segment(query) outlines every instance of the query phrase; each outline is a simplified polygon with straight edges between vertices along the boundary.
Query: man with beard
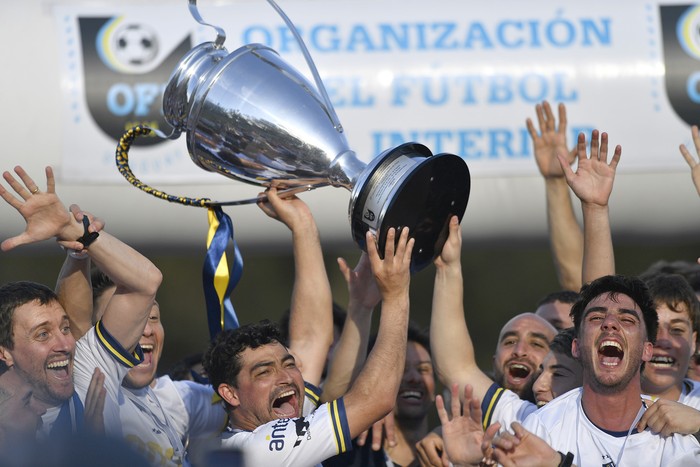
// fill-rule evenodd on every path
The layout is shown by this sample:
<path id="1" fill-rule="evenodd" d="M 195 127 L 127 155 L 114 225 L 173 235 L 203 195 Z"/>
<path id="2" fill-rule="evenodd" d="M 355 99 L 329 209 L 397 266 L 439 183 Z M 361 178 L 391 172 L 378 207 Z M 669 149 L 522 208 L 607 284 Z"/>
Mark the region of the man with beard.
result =
<path id="1" fill-rule="evenodd" d="M 658 466 L 679 465 L 696 465 L 700 460 L 700 445 L 693 436 L 675 434 L 665 437 L 647 428 L 638 432 L 638 424 L 649 404 L 641 396 L 641 365 L 651 359 L 658 324 L 656 312 L 645 284 L 638 279 L 619 276 L 604 276 L 581 289 L 582 299 L 572 309 L 576 331 L 572 352 L 583 365 L 583 387 L 573 390 L 551 402 L 528 417 L 522 426 L 514 424 L 514 434 L 504 433 L 491 439 L 497 426 L 489 429 L 482 445 L 490 456 L 499 462 L 513 462 L 515 466 L 525 453 L 531 462 L 536 455 L 540 465 L 586 465 L 651 465 Z M 538 443 L 533 434 L 542 439 L 551 447 Z M 529 451 L 536 444 L 536 450 Z"/>
<path id="2" fill-rule="evenodd" d="M 162 280 L 162 274 L 148 259 L 104 231 L 98 233 L 77 221 L 66 209 L 55 193 L 55 181 L 50 167 L 46 168 L 47 191 L 43 192 L 20 166 L 14 169 L 23 182 L 24 187 L 7 171 L 2 176 L 18 195 L 19 199 L 0 186 L 0 196 L 23 216 L 27 224 L 24 232 L 3 242 L 2 249 L 6 251 L 18 246 L 55 238 L 63 246 L 89 256 L 118 286 L 101 320 L 77 342 L 71 334 L 69 318 L 55 293 L 46 287 L 32 282 L 13 282 L 0 287 L 0 359 L 32 384 L 34 397 L 48 410 L 43 417 L 42 432 L 48 435 L 76 433 L 83 423 L 83 405 L 88 399 L 96 367 L 105 377 L 104 384 L 108 395 L 115 397 L 121 380 L 128 370 L 144 359 L 138 344 L 157 290 Z M 119 423 L 118 413 L 113 408 L 105 411 L 105 426 L 112 426 Z M 71 206 L 74 213 L 80 209 Z"/>
<path id="3" fill-rule="evenodd" d="M 289 467 L 315 465 L 334 455 L 351 449 L 351 440 L 390 412 L 395 404 L 405 361 L 409 304 L 410 262 L 414 241 L 408 238 L 408 229 L 403 227 L 397 243 L 395 229 L 391 228 L 387 234 L 384 259 L 380 258 L 375 237 L 367 231 L 367 250 L 371 266 L 381 294 L 382 307 L 377 340 L 362 370 L 344 397 L 322 405 L 314 411 L 312 405 L 304 401 L 304 379 L 307 369 L 305 361 L 302 375 L 294 355 L 282 344 L 279 332 L 270 322 L 247 325 L 235 330 L 223 331 L 205 354 L 204 365 L 213 386 L 225 402 L 230 419 L 230 430 L 222 436 L 222 447 L 244 450 L 246 465 L 284 465 Z M 323 364 L 321 360 L 315 376 L 319 378 Z"/>
<path id="4" fill-rule="evenodd" d="M 549 344 L 556 334 L 556 329 L 544 319 L 532 313 L 522 313 L 510 319 L 502 328 L 499 334 L 497 347 L 493 359 L 493 370 L 494 380 L 504 388 L 509 389 L 519 395 L 522 399 L 534 402 L 532 386 L 538 375 L 538 371 L 542 361 L 549 351 Z"/>
<path id="5" fill-rule="evenodd" d="M 469 383 L 474 389 L 474 398 L 483 399 L 495 382 L 499 387 L 511 390 L 522 398 L 534 403 L 532 387 L 540 366 L 549 349 L 549 343 L 557 333 L 554 327 L 542 318 L 532 313 L 523 313 L 509 320 L 500 331 L 497 347 L 493 359 L 493 379 L 489 378 L 477 365 L 471 338 L 464 315 L 462 270 L 461 261 L 461 229 L 456 219 L 450 221 L 448 238 L 440 256 L 435 260 L 436 270 L 430 330 L 431 351 L 438 376 L 447 388 L 457 383 L 460 388 Z"/>

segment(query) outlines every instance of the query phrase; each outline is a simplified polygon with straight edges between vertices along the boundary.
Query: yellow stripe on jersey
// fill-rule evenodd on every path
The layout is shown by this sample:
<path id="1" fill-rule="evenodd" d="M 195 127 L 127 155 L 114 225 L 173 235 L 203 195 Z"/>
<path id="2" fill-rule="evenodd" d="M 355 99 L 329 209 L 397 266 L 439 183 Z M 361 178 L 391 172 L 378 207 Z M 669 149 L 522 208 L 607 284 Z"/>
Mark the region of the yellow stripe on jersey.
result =
<path id="1" fill-rule="evenodd" d="M 502 394 L 504 390 L 501 386 L 495 390 L 493 395 L 490 400 L 488 407 L 484 415 L 482 423 L 484 430 L 490 425 L 490 420 L 493 414 L 494 409 L 498 400 Z"/>
<path id="2" fill-rule="evenodd" d="M 342 453 L 346 451 L 346 440 L 344 439 L 342 425 L 341 423 L 338 405 L 338 400 L 335 400 L 329 403 L 330 407 L 329 407 L 334 430 L 335 434 L 336 448 L 338 453 Z"/>
<path id="3" fill-rule="evenodd" d="M 305 387 L 305 394 L 314 404 L 314 406 L 318 407 L 320 399 L 320 396 L 314 391 L 308 387 Z"/>

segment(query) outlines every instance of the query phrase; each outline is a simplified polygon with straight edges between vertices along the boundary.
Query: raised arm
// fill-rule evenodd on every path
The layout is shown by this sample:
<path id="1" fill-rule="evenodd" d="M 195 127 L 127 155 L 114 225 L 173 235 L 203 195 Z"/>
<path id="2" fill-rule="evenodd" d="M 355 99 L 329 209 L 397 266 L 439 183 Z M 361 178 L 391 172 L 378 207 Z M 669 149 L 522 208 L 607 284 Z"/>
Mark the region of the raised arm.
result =
<path id="1" fill-rule="evenodd" d="M 371 270 L 369 259 L 366 253 L 362 253 L 357 265 L 352 271 L 343 258 L 338 258 L 339 268 L 347 284 L 349 296 L 346 319 L 339 339 L 335 347 L 328 371 L 321 398 L 324 402 L 334 400 L 345 394 L 360 371 L 366 359 L 367 350 L 370 332 L 372 313 L 381 298 Z"/>
<path id="2" fill-rule="evenodd" d="M 80 339 L 92 326 L 92 294 L 90 276 L 90 261 L 89 257 L 77 259 L 67 254 L 59 274 L 55 290 L 59 300 L 69 318 L 72 334 L 76 341 Z"/>
<path id="3" fill-rule="evenodd" d="M 374 236 L 368 231 L 366 238 L 369 258 L 382 298 L 382 303 L 377 340 L 362 370 L 346 395 L 344 401 L 351 438 L 354 438 L 367 429 L 375 422 L 387 415 L 394 407 L 404 368 L 409 318 L 409 299 L 410 263 L 414 240 L 408 238 L 409 233 L 407 228 L 403 229 L 395 246 L 396 232 L 391 228 L 387 234 L 384 259 L 380 259 Z"/>
<path id="4" fill-rule="evenodd" d="M 574 152 L 569 151 L 566 140 L 567 122 L 566 109 L 563 103 L 558 105 L 559 123 L 558 127 L 550 104 L 546 101 L 536 106 L 536 111 L 539 128 L 539 134 L 530 118 L 526 119 L 526 125 L 532 140 L 535 159 L 539 170 L 545 181 L 547 217 L 550 245 L 559 282 L 563 290 L 579 290 L 581 286 L 581 267 L 583 259 L 583 234 L 575 215 L 569 189 L 562 169 L 557 158 L 557 154 L 565 154 L 569 165 L 573 162 Z"/>
<path id="5" fill-rule="evenodd" d="M 279 198 L 276 188 L 271 188 L 266 192 L 268 201 L 257 204 L 270 217 L 283 223 L 292 231 L 295 268 L 295 277 L 290 308 L 289 337 L 290 348 L 301 361 L 304 379 L 311 384 L 319 385 L 329 349 L 333 341 L 332 296 L 321 248 L 319 233 L 313 217 L 307 205 L 300 199 L 295 196 L 284 199 Z"/>
<path id="6" fill-rule="evenodd" d="M 55 289 L 59 300 L 70 320 L 71 332 L 77 342 L 93 325 L 93 298 L 90 272 L 91 262 L 87 252 L 80 253 L 69 249 L 59 274 Z M 89 230 L 94 233 L 102 230 L 104 226 L 103 221 L 79 210 L 78 205 L 70 205 L 70 211 L 76 221 L 82 222 L 84 216 L 88 216 L 90 223 Z"/>
<path id="7" fill-rule="evenodd" d="M 581 133 L 578 138 L 577 149 L 578 166 L 575 174 L 562 155 L 558 156 L 561 166 L 564 171 L 567 182 L 581 202 L 584 222 L 584 252 L 582 272 L 583 282 L 587 283 L 599 277 L 616 273 L 609 215 L 608 203 L 612 191 L 616 169 L 620 159 L 622 148 L 618 144 L 608 164 L 608 133 L 599 134 L 598 130 L 593 130 L 590 148 L 590 158 L 587 154 L 585 136 Z"/>
<path id="8" fill-rule="evenodd" d="M 684 144 L 680 144 L 680 152 L 690 167 L 691 169 L 691 176 L 697 192 L 700 196 L 700 164 L 696 158 L 692 155 Z M 700 136 L 698 126 L 692 125 L 691 132 L 697 156 L 700 157 Z"/>
<path id="9" fill-rule="evenodd" d="M 451 387 L 456 384 L 460 387 L 470 384 L 473 388 L 474 397 L 482 400 L 493 381 L 477 366 L 473 344 L 466 322 L 463 303 L 463 281 L 461 261 L 461 229 L 456 216 L 450 220 L 448 238 L 439 257 L 435 261 L 436 269 L 430 329 L 431 352 L 437 375 L 446 387 Z"/>
<path id="10" fill-rule="evenodd" d="M 85 250 L 90 257 L 116 284 L 116 292 L 107 306 L 102 320 L 105 326 L 120 345 L 130 352 L 135 348 L 144 329 L 157 290 L 162 280 L 161 272 L 146 258 L 127 245 L 103 231 Z M 13 196 L 5 189 L 0 187 L 0 195 L 23 216 L 27 224 L 24 232 L 3 242 L 1 246 L 4 251 L 23 245 L 54 238 L 64 247 L 81 251 L 84 245 L 75 239 L 82 238 L 85 233 L 83 224 L 78 222 L 67 210 L 55 192 L 55 180 L 50 166 L 46 168 L 47 189 L 44 193 L 21 167 L 16 167 L 15 171 L 25 185 L 25 188 L 7 171 L 2 176 L 21 198 L 21 200 Z"/>

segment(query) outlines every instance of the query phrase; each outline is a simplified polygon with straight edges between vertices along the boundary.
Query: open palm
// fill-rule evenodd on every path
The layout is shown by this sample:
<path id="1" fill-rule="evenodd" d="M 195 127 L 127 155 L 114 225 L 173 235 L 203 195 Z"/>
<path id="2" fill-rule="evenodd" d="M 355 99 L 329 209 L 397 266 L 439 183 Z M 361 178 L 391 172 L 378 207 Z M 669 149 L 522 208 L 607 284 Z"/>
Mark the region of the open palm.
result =
<path id="1" fill-rule="evenodd" d="M 566 178 L 567 182 L 578 198 L 584 203 L 606 206 L 612 191 L 616 169 L 620 159 L 622 148 L 618 144 L 609 163 L 607 159 L 608 147 L 608 136 L 606 132 L 601 134 L 595 129 L 592 134 L 590 152 L 590 158 L 586 150 L 585 134 L 579 134 L 576 155 L 579 164 L 575 173 L 560 154 L 559 161 Z"/>

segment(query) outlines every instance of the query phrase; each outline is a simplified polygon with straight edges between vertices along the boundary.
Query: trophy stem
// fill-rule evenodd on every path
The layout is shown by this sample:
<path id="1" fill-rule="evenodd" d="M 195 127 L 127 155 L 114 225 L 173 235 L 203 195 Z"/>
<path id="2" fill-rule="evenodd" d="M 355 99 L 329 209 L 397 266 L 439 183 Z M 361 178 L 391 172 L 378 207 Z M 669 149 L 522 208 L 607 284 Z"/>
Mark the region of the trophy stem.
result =
<path id="1" fill-rule="evenodd" d="M 357 182 L 360 176 L 367 166 L 366 164 L 358 159 L 355 152 L 351 150 L 347 150 L 337 156 L 331 164 L 328 177 L 332 186 L 345 188 L 351 191 Z"/>

